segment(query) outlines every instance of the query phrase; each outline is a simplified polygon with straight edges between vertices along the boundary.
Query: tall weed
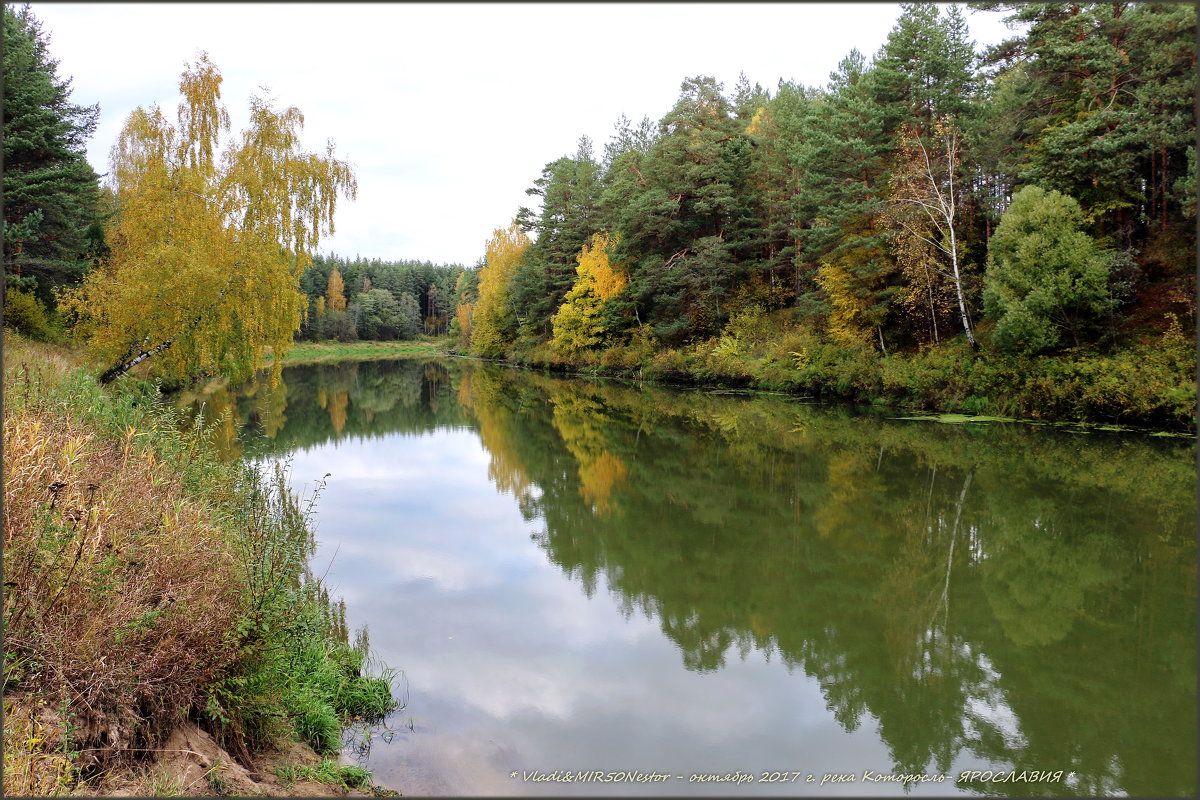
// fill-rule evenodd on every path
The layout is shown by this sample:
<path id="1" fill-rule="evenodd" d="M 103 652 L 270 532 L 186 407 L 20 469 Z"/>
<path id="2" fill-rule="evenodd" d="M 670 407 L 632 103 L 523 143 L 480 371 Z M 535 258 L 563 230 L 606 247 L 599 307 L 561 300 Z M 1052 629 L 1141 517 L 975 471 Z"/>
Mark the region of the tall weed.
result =
<path id="1" fill-rule="evenodd" d="M 351 717 L 381 714 L 393 707 L 389 672 L 371 677 L 364 639 L 361 653 L 347 642 L 344 606 L 335 605 L 307 568 L 314 544 L 306 506 L 290 492 L 283 467 L 267 475 L 254 468 L 219 461 L 199 420 L 189 426 L 162 402 L 156 385 L 131 380 L 105 390 L 59 351 L 10 337 L 5 382 L 6 415 L 3 422 L 5 579 L 4 610 L 5 693 L 27 695 L 56 708 L 63 756 L 74 771 L 66 782 L 97 775 L 113 760 L 154 748 L 188 713 L 199 714 L 243 761 L 250 751 L 298 733 L 323 751 L 335 747 L 343 723 Z M 34 785 L 62 764 L 34 758 L 35 749 L 16 749 L 26 760 L 12 765 Z"/>
<path id="2" fill-rule="evenodd" d="M 275 463 L 268 474 L 250 466 L 245 469 L 242 489 L 244 530 L 238 555 L 245 567 L 246 605 L 236 624 L 239 641 L 238 661 L 228 676 L 215 685 L 204 712 L 218 738 L 236 754 L 240 748 L 261 749 L 292 733 L 321 753 L 336 750 L 344 722 L 354 716 L 381 716 L 394 707 L 390 671 L 379 677 L 369 676 L 365 635 L 360 653 L 347 642 L 344 606 L 334 604 L 308 567 L 315 546 L 310 517 L 319 489 L 306 502 L 290 491 L 285 464 Z"/>
<path id="3" fill-rule="evenodd" d="M 58 381 L 23 371 L 6 373 L 6 397 L 11 400 L 3 425 L 5 461 L 4 534 L 6 576 L 4 649 L 7 656 L 6 689 L 28 690 L 68 705 L 79 729 L 76 739 L 86 772 L 93 774 L 109 757 L 150 744 L 193 705 L 233 656 L 232 626 L 239 606 L 238 570 L 228 531 L 215 522 L 211 503 L 184 490 L 184 475 L 176 458 L 188 448 L 181 433 L 138 424 L 153 410 L 91 389 L 78 369 Z"/>

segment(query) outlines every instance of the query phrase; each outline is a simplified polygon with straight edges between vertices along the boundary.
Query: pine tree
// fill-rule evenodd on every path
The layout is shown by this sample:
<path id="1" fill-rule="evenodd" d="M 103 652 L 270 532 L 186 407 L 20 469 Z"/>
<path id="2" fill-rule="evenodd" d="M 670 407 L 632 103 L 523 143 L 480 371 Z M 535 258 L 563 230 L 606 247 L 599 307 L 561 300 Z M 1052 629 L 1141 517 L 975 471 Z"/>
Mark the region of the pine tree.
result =
<path id="1" fill-rule="evenodd" d="M 542 198 L 542 208 L 536 218 L 530 209 L 522 208 L 517 216 L 523 229 L 536 234 L 536 238 L 514 276 L 514 298 L 523 315 L 525 327 L 533 334 L 550 334 L 550 317 L 562 302 L 573 282 L 575 259 L 580 249 L 599 228 L 600 165 L 594 159 L 591 140 L 581 137 L 575 157 L 564 157 L 546 165 L 541 176 L 525 193 Z"/>
<path id="2" fill-rule="evenodd" d="M 94 132 L 99 113 L 98 106 L 80 106 L 70 103 L 70 80 L 57 76 L 57 62 L 48 51 L 49 38 L 27 5 L 17 11 L 5 3 L 3 10 L 4 251 L 5 283 L 37 289 L 47 299 L 52 288 L 77 282 L 88 267 L 88 258 L 106 254 L 100 223 L 100 198 L 97 175 L 86 160 L 86 141 Z"/>
<path id="3" fill-rule="evenodd" d="M 935 120 L 949 118 L 957 119 L 968 111 L 975 92 L 974 47 L 968 39 L 965 20 L 956 5 L 951 4 L 943 18 L 936 4 L 925 2 L 901 4 L 902 12 L 873 65 L 871 78 L 873 94 L 882 109 L 884 131 L 891 136 L 903 125 L 913 126 L 919 136 L 931 131 Z"/>
<path id="4" fill-rule="evenodd" d="M 1123 247 L 1132 248 L 1154 228 L 1188 221 L 1184 207 L 1188 197 L 1180 180 L 1188 173 L 1188 148 L 1195 145 L 1195 58 L 1196 12 L 1194 5 L 1149 3 L 1028 4 L 985 2 L 979 7 L 1010 11 L 1007 21 L 1027 26 L 1027 32 L 992 50 L 987 60 L 1003 74 L 1019 70 L 1021 104 L 1016 132 L 998 131 L 996 136 L 1015 136 L 1021 181 L 1060 191 L 1077 199 L 1095 232 L 1116 236 Z"/>
<path id="5" fill-rule="evenodd" d="M 808 305 L 819 298 L 816 278 L 821 265 L 836 263 L 855 265 L 845 276 L 845 280 L 859 283 L 854 293 L 866 296 L 888 288 L 895 265 L 883 246 L 887 231 L 879 220 L 887 187 L 886 156 L 890 144 L 879 105 L 873 100 L 870 73 L 864 57 L 854 50 L 831 76 L 828 89 L 806 106 L 798 139 L 791 147 L 790 158 L 799 176 L 793 193 L 793 216 L 799 224 L 791 232 L 796 244 L 796 303 Z M 877 294 L 870 306 L 886 304 L 889 293 Z"/>
<path id="6" fill-rule="evenodd" d="M 616 258 L 631 265 L 631 296 L 659 336 L 676 339 L 715 333 L 721 328 L 729 310 L 724 300 L 745 271 L 759 233 L 745 189 L 749 182 L 751 141 L 734 118 L 716 80 L 703 76 L 684 80 L 676 106 L 660 121 L 658 138 L 642 157 L 630 156 L 627 163 L 634 180 L 626 179 L 622 187 L 628 197 L 616 227 L 621 241 Z"/>

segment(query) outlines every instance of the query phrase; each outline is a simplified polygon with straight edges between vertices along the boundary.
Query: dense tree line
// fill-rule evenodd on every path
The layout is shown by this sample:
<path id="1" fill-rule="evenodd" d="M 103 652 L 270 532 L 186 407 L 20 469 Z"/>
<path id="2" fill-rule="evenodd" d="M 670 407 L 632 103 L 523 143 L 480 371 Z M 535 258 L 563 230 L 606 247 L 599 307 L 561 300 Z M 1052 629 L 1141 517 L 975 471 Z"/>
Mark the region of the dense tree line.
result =
<path id="1" fill-rule="evenodd" d="M 219 154 L 215 145 L 230 123 L 220 100 L 221 73 L 204 55 L 182 75 L 179 123 L 170 124 L 157 108 L 139 109 L 127 120 L 104 188 L 83 156 L 99 110 L 74 104 L 30 10 L 4 8 L 5 325 L 48 336 L 55 321 L 71 324 L 113 376 L 154 355 L 164 375 L 247 374 L 269 345 L 284 351 L 292 338 L 387 339 L 450 334 L 477 354 L 546 364 L 595 365 L 684 377 L 745 379 L 765 386 L 878 398 L 875 386 L 896 378 L 881 361 L 899 353 L 927 360 L 949 353 L 967 373 L 979 352 L 1020 374 L 1031 356 L 1051 354 L 1090 388 L 1163 342 L 1172 355 L 1161 371 L 1162 408 L 1194 405 L 1194 359 L 1175 353 L 1195 326 L 1195 8 L 1167 3 L 1015 4 L 986 0 L 973 6 L 1004 15 L 1017 36 L 979 53 L 958 7 L 910 2 L 876 55 L 847 54 L 823 87 L 782 81 L 771 91 L 742 77 L 730 92 L 709 76 L 687 78 L 674 105 L 659 121 L 622 119 L 600 153 L 585 136 L 574 152 L 549 162 L 527 191 L 541 207 L 521 208 L 474 268 L 309 255 L 332 224 L 333 198 L 355 196 L 354 174 L 344 161 L 300 149 L 301 113 L 251 98 L 251 128 Z M 972 377 L 931 402 L 923 374 L 899 388 L 920 403 L 995 410 L 994 391 L 976 392 Z M 1123 416 L 1133 405 L 1124 387 L 1098 398 L 1106 416 Z M 168 272 L 179 292 L 167 299 L 159 276 Z"/>
<path id="2" fill-rule="evenodd" d="M 540 210 L 520 209 L 511 229 L 497 231 L 478 276 L 478 300 L 467 296 L 456 310 L 463 341 L 479 354 L 578 362 L 642 342 L 648 352 L 735 340 L 740 329 L 764 319 L 777 333 L 799 324 L 848 349 L 916 351 L 958 338 L 994 353 L 1031 354 L 1077 349 L 1111 352 L 1148 331 L 1194 327 L 1195 169 L 1195 10 L 1192 6 L 1148 3 L 1028 4 L 981 2 L 974 7 L 1003 13 L 1018 36 L 980 53 L 969 40 L 964 15 L 956 6 L 907 3 L 886 42 L 873 59 L 851 51 L 821 88 L 781 81 L 772 92 L 741 78 L 731 93 L 709 76 L 687 78 L 676 103 L 658 122 L 621 120 L 599 159 L 585 136 L 575 154 L 549 162 L 527 193 L 541 200 Z M 620 287 L 602 296 L 593 276 L 600 256 Z M 500 313 L 485 312 L 485 298 L 502 298 Z"/>
<path id="3" fill-rule="evenodd" d="M 427 261 L 397 261 L 317 255 L 300 276 L 300 289 L 306 297 L 307 311 L 298 333 L 298 338 L 314 340 L 335 339 L 343 341 L 408 339 L 420 335 L 444 335 L 449 333 L 453 311 L 461 295 L 459 283 L 466 269 L 459 265 L 435 265 Z"/>

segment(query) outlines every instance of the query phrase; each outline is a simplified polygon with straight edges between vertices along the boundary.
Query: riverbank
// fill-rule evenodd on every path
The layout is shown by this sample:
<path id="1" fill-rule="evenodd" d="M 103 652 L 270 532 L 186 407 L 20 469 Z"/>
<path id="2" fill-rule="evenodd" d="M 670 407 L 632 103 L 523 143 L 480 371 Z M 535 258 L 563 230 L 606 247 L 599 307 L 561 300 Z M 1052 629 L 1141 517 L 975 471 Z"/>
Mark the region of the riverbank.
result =
<path id="1" fill-rule="evenodd" d="M 151 384 L 130 378 L 102 390 L 72 350 L 6 335 L 4 389 L 5 698 L 4 792 L 7 796 L 122 793 L 135 795 L 221 793 L 230 786 L 256 792 L 270 787 L 238 786 L 239 773 L 266 770 L 275 778 L 245 778 L 252 783 L 310 779 L 309 768 L 338 752 L 343 724 L 352 717 L 373 718 L 395 707 L 388 670 L 373 672 L 364 631 L 349 637 L 344 612 L 307 569 L 315 543 L 308 519 L 314 497 L 303 501 L 290 492 L 282 470 L 269 477 L 239 463 L 221 463 L 208 444 L 208 431 L 178 419 Z M 204 773 L 204 787 L 175 781 L 162 758 L 166 750 L 186 751 Z M 370 791 L 366 773 L 331 762 L 312 774 Z M 190 728 L 194 744 L 209 736 L 219 752 L 169 744 Z"/>
<path id="2" fill-rule="evenodd" d="M 870 347 L 852 348 L 832 343 L 807 330 L 747 331 L 679 348 L 657 348 L 650 340 L 567 357 L 543 343 L 516 345 L 510 350 L 506 361 L 527 367 L 571 374 L 620 377 L 699 387 L 768 390 L 806 397 L 888 407 L 904 411 L 981 415 L 1051 422 L 1105 424 L 1194 434 L 1196 423 L 1196 345 L 1174 324 L 1162 335 L 1151 335 L 1111 354 L 1082 350 L 1050 356 L 1005 356 L 990 350 L 972 351 L 964 341 L 949 342 L 915 353 L 882 354 Z"/>
<path id="3" fill-rule="evenodd" d="M 358 341 L 346 343 L 333 341 L 321 342 L 298 342 L 293 345 L 283 359 L 284 365 L 290 365 L 377 359 L 444 356 L 448 354 L 447 346 L 448 340 L 443 338 L 396 341 Z M 273 353 L 268 352 L 264 359 L 268 365 L 274 361 Z"/>

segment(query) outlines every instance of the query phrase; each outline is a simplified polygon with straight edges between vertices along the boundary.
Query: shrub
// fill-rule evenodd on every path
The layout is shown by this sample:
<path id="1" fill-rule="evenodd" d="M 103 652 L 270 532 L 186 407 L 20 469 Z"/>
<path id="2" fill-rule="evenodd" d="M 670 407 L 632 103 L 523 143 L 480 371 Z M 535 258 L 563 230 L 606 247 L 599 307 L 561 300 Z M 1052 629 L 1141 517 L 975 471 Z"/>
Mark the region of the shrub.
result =
<path id="1" fill-rule="evenodd" d="M 187 428 L 161 400 L 156 385 L 133 381 L 103 389 L 82 369 L 64 369 L 52 350 L 14 338 L 5 379 L 6 414 L 4 419 L 5 689 L 38 698 L 42 705 L 60 706 L 58 727 L 69 732 L 70 781 L 96 774 L 115 758 L 153 748 L 188 712 L 201 712 L 218 738 L 238 757 L 297 732 L 321 750 L 335 748 L 347 717 L 380 714 L 393 707 L 390 672 L 369 676 L 365 634 L 353 647 L 347 643 L 344 613 L 306 569 L 314 545 L 306 507 L 290 491 L 282 468 L 267 477 L 251 466 L 220 463 L 199 424 Z M 44 762 L 60 777 L 62 763 Z"/>
<path id="2" fill-rule="evenodd" d="M 52 334 L 48 313 L 45 304 L 33 294 L 10 287 L 6 292 L 6 298 L 4 306 L 4 326 L 35 339 L 43 341 L 48 340 Z"/>
<path id="3" fill-rule="evenodd" d="M 879 356 L 867 345 L 845 347 L 824 342 L 820 342 L 807 348 L 795 357 L 799 384 L 818 392 L 853 399 L 869 400 L 878 396 L 882 387 L 879 366 Z"/>
<path id="4" fill-rule="evenodd" d="M 390 671 L 376 679 L 364 674 L 368 659 L 364 634 L 357 649 L 347 644 L 343 606 L 331 604 L 327 593 L 312 576 L 307 566 L 315 545 L 308 519 L 316 495 L 309 499 L 307 509 L 288 487 L 285 466 L 278 464 L 270 478 L 249 467 L 243 474 L 244 485 L 240 495 L 248 500 L 240 515 L 248 524 L 240 545 L 239 561 L 245 565 L 246 609 L 237 623 L 240 655 L 227 676 L 215 684 L 205 712 L 220 740 L 235 748 L 262 749 L 292 732 L 279 721 L 279 707 L 285 711 L 296 735 L 320 753 L 337 749 L 343 722 L 352 716 L 379 716 L 396 706 L 391 694 Z"/>
<path id="5" fill-rule="evenodd" d="M 689 374 L 688 366 L 682 353 L 678 350 L 668 348 L 653 355 L 645 369 L 648 376 L 670 379 L 683 379 Z"/>
<path id="6" fill-rule="evenodd" d="M 6 375 L 4 522 L 6 580 L 4 650 L 12 658 L 7 687 L 39 693 L 50 703 L 64 702 L 74 717 L 76 746 L 88 752 L 84 764 L 92 773 L 108 759 L 152 742 L 203 697 L 203 689 L 233 660 L 233 643 L 229 636 L 239 605 L 239 573 L 227 530 L 214 519 L 213 507 L 185 487 L 204 455 L 195 443 L 176 431 L 160 406 L 139 401 L 136 385 L 112 394 L 101 392 L 90 377 L 78 369 L 60 383 L 24 370 Z M 200 469 L 223 469 L 211 461 Z"/>
<path id="7" fill-rule="evenodd" d="M 985 276 L 983 297 L 987 315 L 995 320 L 994 341 L 1003 352 L 1037 353 L 1056 347 L 1064 333 L 1069 333 L 1078 347 L 1084 328 L 1113 306 L 1108 286 L 1111 257 L 1094 239 L 1082 230 L 1082 212 L 1076 200 L 1053 190 L 1048 192 L 1036 186 L 1025 186 L 1014 197 L 988 245 L 988 266 Z"/>

